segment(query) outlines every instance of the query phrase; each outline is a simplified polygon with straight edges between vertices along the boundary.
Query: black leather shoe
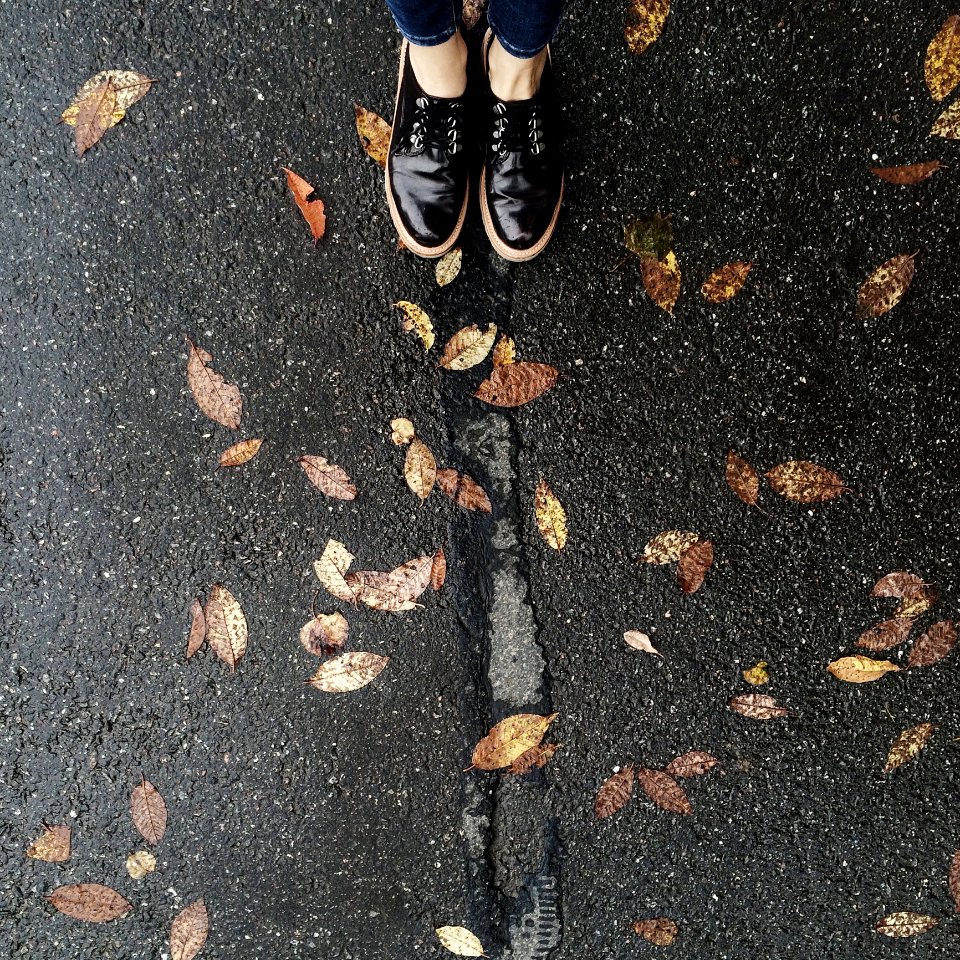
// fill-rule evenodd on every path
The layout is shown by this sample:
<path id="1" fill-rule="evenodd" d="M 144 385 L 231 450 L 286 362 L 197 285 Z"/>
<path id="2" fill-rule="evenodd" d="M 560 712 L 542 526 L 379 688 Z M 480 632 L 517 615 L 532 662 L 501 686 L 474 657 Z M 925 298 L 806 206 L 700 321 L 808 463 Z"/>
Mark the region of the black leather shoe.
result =
<path id="1" fill-rule="evenodd" d="M 488 140 L 479 189 L 482 215 L 487 235 L 494 249 L 504 258 L 513 261 L 525 261 L 537 256 L 548 243 L 555 229 L 563 196 L 564 176 L 559 137 L 559 115 L 549 48 L 539 91 L 532 99 L 519 101 L 502 101 L 489 94 Z M 486 74 L 489 49 L 494 34 L 488 30 L 483 43 L 483 65 Z"/>
<path id="2" fill-rule="evenodd" d="M 414 253 L 423 257 L 440 257 L 451 249 L 459 237 L 467 210 L 469 191 L 469 167 L 467 145 L 467 112 L 464 98 L 447 99 L 426 95 L 418 84 L 410 62 L 408 41 L 404 40 L 401 48 L 399 78 L 392 132 L 386 168 L 386 193 L 392 220 L 403 243 Z"/>

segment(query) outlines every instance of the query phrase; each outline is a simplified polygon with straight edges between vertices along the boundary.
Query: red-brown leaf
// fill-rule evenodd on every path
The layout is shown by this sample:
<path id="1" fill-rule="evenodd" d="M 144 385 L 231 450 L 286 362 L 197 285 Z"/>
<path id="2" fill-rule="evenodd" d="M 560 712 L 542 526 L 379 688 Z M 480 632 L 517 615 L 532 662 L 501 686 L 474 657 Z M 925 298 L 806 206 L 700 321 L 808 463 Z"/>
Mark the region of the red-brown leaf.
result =
<path id="1" fill-rule="evenodd" d="M 238 429 L 241 420 L 243 400 L 239 388 L 235 385 L 227 382 L 223 376 L 209 365 L 213 359 L 212 355 L 202 348 L 197 346 L 187 336 L 188 352 L 187 375 L 188 384 L 198 407 L 204 415 L 230 429 Z"/>
<path id="2" fill-rule="evenodd" d="M 894 571 L 880 578 L 872 588 L 870 596 L 876 597 L 912 598 L 921 593 L 927 585 L 918 575 L 905 571 Z"/>
<path id="3" fill-rule="evenodd" d="M 759 492 L 759 475 L 750 463 L 741 457 L 734 450 L 728 450 L 725 473 L 727 484 L 740 500 L 751 506 L 756 505 Z"/>
<path id="4" fill-rule="evenodd" d="M 142 776 L 141 781 L 133 790 L 131 794 L 131 812 L 134 823 L 138 830 L 147 842 L 155 845 L 159 843 L 165 832 L 167 821 L 167 810 L 164 800 L 153 784 Z"/>
<path id="5" fill-rule="evenodd" d="M 437 592 L 442 588 L 445 582 L 447 570 L 447 564 L 443 547 L 440 546 L 434 556 L 431 569 L 430 584 L 433 590 Z"/>
<path id="6" fill-rule="evenodd" d="M 637 780 L 640 786 L 651 800 L 665 811 L 688 815 L 692 813 L 692 807 L 685 792 L 678 782 L 666 772 L 647 768 L 639 768 L 636 772 Z"/>
<path id="7" fill-rule="evenodd" d="M 612 815 L 622 809 L 631 798 L 634 790 L 635 774 L 634 766 L 630 764 L 606 779 L 599 788 L 595 799 L 595 814 L 597 819 L 603 819 Z"/>
<path id="8" fill-rule="evenodd" d="M 916 642 L 910 652 L 907 663 L 907 668 L 933 665 L 948 655 L 953 649 L 957 641 L 957 629 L 952 621 L 940 621 L 930 626 L 927 630 Z"/>
<path id="9" fill-rule="evenodd" d="M 492 505 L 487 495 L 481 486 L 467 474 L 459 472 L 453 469 L 446 468 L 437 471 L 436 484 L 444 494 L 459 506 L 465 509 L 488 513 L 492 512 Z"/>
<path id="10" fill-rule="evenodd" d="M 712 755 L 703 751 L 693 750 L 677 757 L 666 766 L 664 772 L 674 777 L 687 778 L 705 774 L 719 763 Z"/>
<path id="11" fill-rule="evenodd" d="M 324 235 L 326 224 L 324 202 L 319 198 L 309 199 L 314 193 L 314 187 L 304 179 L 288 168 L 283 168 L 287 176 L 287 184 L 295 200 L 297 206 L 310 228 L 315 243 Z"/>
<path id="12" fill-rule="evenodd" d="M 679 927 L 672 919 L 664 917 L 658 917 L 636 921 L 632 927 L 633 931 L 653 945 L 662 946 L 669 946 L 673 944 L 679 933 Z"/>
<path id="13" fill-rule="evenodd" d="M 713 562 L 714 556 L 713 546 L 711 540 L 701 540 L 686 549 L 679 558 L 677 570 L 677 578 L 681 590 L 688 595 L 696 592 L 704 582 L 705 577 Z"/>
<path id="14" fill-rule="evenodd" d="M 61 913 L 75 919 L 98 923 L 108 922 L 123 916 L 133 909 L 132 904 L 110 887 L 95 883 L 81 883 L 61 886 L 52 891 L 46 899 Z"/>
<path id="15" fill-rule="evenodd" d="M 870 167 L 870 172 L 885 181 L 899 185 L 914 185 L 927 179 L 944 165 L 939 160 L 935 160 L 906 165 L 887 167 Z"/>
<path id="16" fill-rule="evenodd" d="M 523 361 L 512 363 L 495 367 L 489 378 L 481 382 L 473 396 L 495 406 L 512 408 L 526 404 L 540 396 L 555 384 L 559 375 L 557 369 L 547 364 Z"/>
<path id="17" fill-rule="evenodd" d="M 194 599 L 191 609 L 191 622 L 186 653 L 186 659 L 190 659 L 201 647 L 206 637 L 206 621 L 203 608 L 198 598 Z"/>
<path id="18" fill-rule="evenodd" d="M 893 648 L 906 640 L 915 621 L 911 618 L 892 618 L 874 625 L 862 633 L 858 639 L 856 645 L 861 648 L 879 652 Z"/>
<path id="19" fill-rule="evenodd" d="M 760 720 L 767 720 L 784 717 L 791 714 L 790 710 L 781 706 L 774 698 L 768 695 L 756 693 L 734 696 L 728 703 L 730 709 L 748 718 Z"/>
<path id="20" fill-rule="evenodd" d="M 960 850 L 956 850 L 951 860 L 948 877 L 949 888 L 955 904 L 955 912 L 960 914 Z"/>
<path id="21" fill-rule="evenodd" d="M 209 929 L 209 919 L 204 900 L 199 899 L 186 907 L 175 917 L 171 925 L 170 938 L 171 960 L 194 960 L 206 941 Z"/>

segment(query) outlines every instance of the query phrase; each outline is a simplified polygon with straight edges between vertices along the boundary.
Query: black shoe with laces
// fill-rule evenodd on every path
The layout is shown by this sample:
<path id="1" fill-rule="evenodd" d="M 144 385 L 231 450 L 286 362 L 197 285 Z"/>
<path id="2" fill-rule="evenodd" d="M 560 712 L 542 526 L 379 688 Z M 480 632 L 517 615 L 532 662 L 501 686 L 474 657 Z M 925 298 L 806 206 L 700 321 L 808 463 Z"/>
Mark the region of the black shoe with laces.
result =
<path id="1" fill-rule="evenodd" d="M 548 243 L 555 229 L 563 194 L 564 176 L 559 137 L 559 120 L 554 78 L 549 49 L 538 92 L 530 100 L 500 101 L 490 92 L 488 138 L 479 191 L 483 221 L 490 243 L 500 255 L 511 261 L 525 261 L 537 256 Z M 483 41 L 483 65 L 487 74 L 488 54 L 493 35 L 489 29 Z"/>
<path id="2" fill-rule="evenodd" d="M 392 220 L 403 243 L 414 253 L 423 257 L 438 257 L 451 250 L 459 237 L 467 210 L 469 191 L 469 167 L 467 143 L 467 112 L 465 98 L 440 98 L 426 95 L 418 83 L 410 61 L 408 41 L 404 40 L 401 49 L 397 97 L 386 170 L 386 192 Z"/>

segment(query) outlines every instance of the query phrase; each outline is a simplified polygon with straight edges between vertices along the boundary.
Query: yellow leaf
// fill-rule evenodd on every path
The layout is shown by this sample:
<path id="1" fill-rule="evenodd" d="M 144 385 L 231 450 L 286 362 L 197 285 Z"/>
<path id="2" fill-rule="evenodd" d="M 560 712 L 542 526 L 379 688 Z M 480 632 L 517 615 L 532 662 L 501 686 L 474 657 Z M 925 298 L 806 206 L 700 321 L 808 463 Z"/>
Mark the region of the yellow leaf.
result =
<path id="1" fill-rule="evenodd" d="M 435 335 L 432 323 L 428 315 L 417 305 L 408 301 L 399 301 L 393 305 L 403 311 L 403 328 L 405 332 L 415 332 L 420 338 L 426 351 L 430 350 L 435 342 Z"/>
<path id="2" fill-rule="evenodd" d="M 414 438 L 409 445 L 404 465 L 404 477 L 409 488 L 419 499 L 424 500 L 430 495 L 436 481 L 437 473 L 437 467 L 435 458 L 428 446 L 418 438 Z"/>
<path id="3" fill-rule="evenodd" d="M 154 855 L 148 851 L 138 851 L 129 855 L 126 861 L 126 869 L 131 878 L 136 879 L 141 879 L 149 873 L 153 872 L 156 867 L 156 859 Z"/>
<path id="4" fill-rule="evenodd" d="M 677 562 L 684 551 L 700 540 L 699 535 L 690 531 L 674 530 L 666 530 L 654 536 L 645 546 L 642 560 L 647 563 L 662 564 Z"/>
<path id="5" fill-rule="evenodd" d="M 953 14 L 945 20 L 936 36 L 932 39 L 927 49 L 924 66 L 926 83 L 933 99 L 939 102 L 950 94 L 960 80 L 960 15 Z"/>
<path id="6" fill-rule="evenodd" d="M 378 114 L 355 103 L 355 119 L 357 132 L 364 150 L 381 168 L 385 168 L 389 147 L 392 129 Z"/>
<path id="7" fill-rule="evenodd" d="M 680 292 L 681 274 L 674 251 L 670 250 L 661 260 L 651 256 L 641 256 L 640 264 L 644 287 L 651 300 L 667 313 L 671 314 Z"/>
<path id="8" fill-rule="evenodd" d="M 558 551 L 563 549 L 567 540 L 567 529 L 565 512 L 561 503 L 545 480 L 541 479 L 536 489 L 534 501 L 535 515 L 538 527 L 542 535 L 548 544 Z"/>
<path id="9" fill-rule="evenodd" d="M 470 325 L 457 332 L 447 343 L 438 366 L 452 370 L 464 370 L 472 367 L 481 362 L 488 354 L 493 344 L 497 331 L 496 324 L 489 324 L 486 331 L 481 331 L 478 325 Z"/>
<path id="10" fill-rule="evenodd" d="M 441 287 L 448 285 L 456 278 L 460 271 L 462 263 L 462 251 L 460 247 L 455 247 L 437 261 L 435 270 L 436 282 Z"/>
<path id="11" fill-rule="evenodd" d="M 624 35 L 630 51 L 635 54 L 642 54 L 659 38 L 670 9 L 670 0 L 631 0 L 627 9 Z"/>
<path id="12" fill-rule="evenodd" d="M 938 924 L 938 920 L 934 917 L 909 911 L 902 911 L 887 915 L 876 923 L 875 930 L 889 937 L 904 938 L 927 932 Z"/>
<path id="13" fill-rule="evenodd" d="M 886 763 L 883 769 L 884 774 L 889 773 L 917 755 L 923 748 L 936 729 L 935 725 L 931 723 L 923 723 L 900 733 L 891 746 Z"/>
<path id="14" fill-rule="evenodd" d="M 494 349 L 492 359 L 494 368 L 508 365 L 514 363 L 516 358 L 516 349 L 514 339 L 502 334 Z"/>
<path id="15" fill-rule="evenodd" d="M 400 446 L 405 445 L 411 442 L 415 435 L 414 425 L 408 418 L 394 418 L 390 425 L 392 430 L 391 439 L 394 444 Z"/>
<path id="16" fill-rule="evenodd" d="M 874 681 L 878 679 L 888 672 L 896 672 L 900 670 L 898 666 L 887 660 L 875 660 L 860 654 L 840 658 L 829 664 L 827 668 L 831 674 L 840 680 L 853 683 L 862 683 Z"/>
<path id="17" fill-rule="evenodd" d="M 64 862 L 70 859 L 71 851 L 71 828 L 65 825 L 56 825 L 50 826 L 43 824 L 43 834 L 27 848 L 26 854 L 28 858 L 50 862 Z"/>
<path id="18" fill-rule="evenodd" d="M 770 678 L 767 668 L 769 664 L 765 661 L 760 661 L 752 667 L 743 671 L 744 679 L 750 684 L 756 686 L 766 684 Z"/>
<path id="19" fill-rule="evenodd" d="M 931 134 L 949 139 L 960 139 L 960 99 L 953 102 L 936 120 L 931 130 Z"/>
<path id="20" fill-rule="evenodd" d="M 452 953 L 459 956 L 474 957 L 484 956 L 484 949 L 479 939 L 467 928 L 459 926 L 444 926 L 436 928 L 435 932 L 443 947 Z"/>
<path id="21" fill-rule="evenodd" d="M 708 302 L 716 304 L 730 300 L 740 291 L 753 264 L 751 262 L 735 261 L 720 267 L 713 271 L 703 284 L 701 290 L 702 294 Z"/>
<path id="22" fill-rule="evenodd" d="M 518 714 L 506 718 L 495 725 L 477 745 L 473 753 L 472 766 L 484 770 L 493 770 L 508 766 L 528 750 L 540 743 L 547 729 L 557 714 L 545 716 L 530 714 Z"/>
<path id="23" fill-rule="evenodd" d="M 867 316 L 879 317 L 893 308 L 901 299 L 913 280 L 915 273 L 914 253 L 897 255 L 882 264 L 865 279 L 858 292 L 858 308 L 861 313 Z"/>

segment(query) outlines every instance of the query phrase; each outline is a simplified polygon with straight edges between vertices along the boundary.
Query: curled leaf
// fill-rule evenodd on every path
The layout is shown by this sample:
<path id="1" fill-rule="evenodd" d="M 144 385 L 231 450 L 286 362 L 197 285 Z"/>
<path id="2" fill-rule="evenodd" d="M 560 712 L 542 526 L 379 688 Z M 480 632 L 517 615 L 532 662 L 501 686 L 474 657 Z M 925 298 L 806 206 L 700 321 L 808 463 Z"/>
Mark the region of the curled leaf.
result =
<path id="1" fill-rule="evenodd" d="M 429 447 L 419 438 L 414 437 L 408 447 L 404 465 L 404 476 L 408 487 L 419 499 L 424 500 L 430 495 L 436 482 L 437 468 L 435 457 Z"/>
<path id="2" fill-rule="evenodd" d="M 728 701 L 728 705 L 731 710 L 750 719 L 767 720 L 789 716 L 791 711 L 779 704 L 775 698 L 764 694 L 752 693 L 735 696 Z"/>
<path id="3" fill-rule="evenodd" d="M 48 895 L 47 900 L 61 913 L 74 919 L 98 923 L 108 922 L 123 916 L 133 909 L 132 904 L 110 887 L 96 883 L 66 884 L 57 888 Z"/>
<path id="4" fill-rule="evenodd" d="M 186 654 L 186 659 L 190 659 L 201 647 L 206 637 L 206 621 L 202 605 L 198 599 L 194 599 L 191 608 L 191 624 L 188 639 Z"/>
<path id="5" fill-rule="evenodd" d="M 497 407 L 512 408 L 522 406 L 537 398 L 556 384 L 559 374 L 556 368 L 548 364 L 525 361 L 517 361 L 512 363 L 495 366 L 489 377 L 481 382 L 473 395 L 478 398 Z"/>
<path id="6" fill-rule="evenodd" d="M 334 499 L 350 501 L 357 497 L 357 489 L 350 477 L 342 467 L 328 462 L 325 457 L 312 455 L 302 455 L 297 461 L 312 484 L 324 494 Z"/>
<path id="7" fill-rule="evenodd" d="M 367 652 L 353 652 L 340 655 L 324 662 L 306 683 L 321 691 L 335 693 L 352 692 L 372 682 L 385 668 L 390 658 Z"/>
<path id="8" fill-rule="evenodd" d="M 349 630 L 349 625 L 345 617 L 339 611 L 331 614 L 317 614 L 300 629 L 299 638 L 302 645 L 308 652 L 316 656 L 329 656 L 340 651 L 345 644 Z"/>
<path id="9" fill-rule="evenodd" d="M 654 648 L 648 635 L 639 631 L 633 630 L 623 632 L 623 636 L 626 643 L 631 647 L 637 650 L 662 657 L 659 651 Z"/>
<path id="10" fill-rule="evenodd" d="M 727 484 L 740 500 L 750 506 L 756 505 L 759 492 L 759 476 L 750 463 L 741 457 L 734 450 L 728 450 L 725 473 Z"/>
<path id="11" fill-rule="evenodd" d="M 477 744 L 472 754 L 472 767 L 483 770 L 493 770 L 508 766 L 533 747 L 539 744 L 556 715 L 517 714 L 506 718 L 495 725 Z"/>
<path id="12" fill-rule="evenodd" d="M 779 464 L 765 474 L 770 484 L 777 493 L 792 501 L 800 503 L 811 503 L 827 501 L 835 498 L 850 490 L 837 474 L 813 462 L 800 460 L 795 460 Z"/>
<path id="13" fill-rule="evenodd" d="M 240 603 L 223 584 L 215 584 L 211 589 L 205 610 L 208 643 L 217 656 L 234 670 L 246 652 L 248 637 L 248 629 L 246 619 Z"/>
<path id="14" fill-rule="evenodd" d="M 209 365 L 213 358 L 206 350 L 195 345 L 189 338 L 185 338 L 188 346 L 187 381 L 198 407 L 204 415 L 230 429 L 238 429 L 242 413 L 242 398 L 238 386 L 226 382 L 223 376 Z"/>
<path id="15" fill-rule="evenodd" d="M 735 261 L 715 269 L 704 282 L 701 289 L 701 293 L 708 302 L 716 304 L 725 302 L 735 297 L 742 287 L 753 265 L 752 262 L 740 261 Z"/>
<path id="16" fill-rule="evenodd" d="M 127 858 L 125 865 L 127 871 L 130 877 L 134 879 L 141 879 L 156 869 L 156 859 L 154 855 L 148 851 L 142 850 L 130 854 Z"/>
<path id="17" fill-rule="evenodd" d="M 639 768 L 636 772 L 637 780 L 640 786 L 651 800 L 664 811 L 688 815 L 692 813 L 692 807 L 685 792 L 678 782 L 666 772 L 647 768 Z"/>
<path id="18" fill-rule="evenodd" d="M 26 856 L 32 859 L 55 863 L 69 861 L 71 854 L 71 827 L 64 825 L 56 825 L 50 826 L 43 824 L 43 832 L 39 838 L 29 845 L 26 852 Z"/>
<path id="19" fill-rule="evenodd" d="M 394 306 L 400 309 L 403 314 L 402 325 L 405 332 L 415 332 L 422 341 L 425 351 L 429 351 L 435 343 L 435 335 L 432 323 L 428 315 L 417 305 L 409 301 L 403 300 L 395 302 Z"/>
<path id="20" fill-rule="evenodd" d="M 223 468 L 234 467 L 247 463 L 255 457 L 261 448 L 263 440 L 258 438 L 244 440 L 232 445 L 223 451 L 218 462 L 218 466 Z"/>
<path id="21" fill-rule="evenodd" d="M 907 662 L 907 668 L 931 666 L 947 656 L 955 647 L 957 640 L 957 632 L 955 624 L 950 621 L 940 621 L 930 626 L 927 630 L 916 642 L 910 652 Z"/>
<path id="22" fill-rule="evenodd" d="M 898 185 L 914 185 L 927 179 L 944 166 L 940 160 L 934 160 L 909 165 L 886 167 L 871 167 L 869 171 L 879 178 L 887 182 Z"/>
<path id="23" fill-rule="evenodd" d="M 392 128 L 386 121 L 377 114 L 355 103 L 355 122 L 358 135 L 362 146 L 367 155 L 377 163 L 381 168 L 385 168 L 388 154 Z"/>
<path id="24" fill-rule="evenodd" d="M 443 548 L 442 546 L 437 549 L 432 561 L 430 577 L 430 585 L 435 592 L 439 592 L 445 582 L 447 570 L 447 562 Z"/>
<path id="25" fill-rule="evenodd" d="M 892 258 L 873 271 L 862 284 L 858 293 L 858 309 L 866 316 L 878 317 L 888 312 L 899 302 L 913 280 L 915 272 L 914 258 L 917 254 L 901 254 Z"/>
<path id="26" fill-rule="evenodd" d="M 682 591 L 689 595 L 695 593 L 703 583 L 706 575 L 712 565 L 714 557 L 713 545 L 710 540 L 699 540 L 682 552 L 678 562 L 677 575 L 678 583 Z"/>
<path id="27" fill-rule="evenodd" d="M 845 682 L 858 683 L 870 682 L 879 679 L 888 672 L 898 672 L 900 668 L 888 660 L 877 660 L 861 655 L 855 655 L 840 658 L 829 664 L 827 668 L 834 677 Z"/>
<path id="28" fill-rule="evenodd" d="M 542 536 L 549 546 L 556 550 L 562 550 L 567 541 L 567 534 L 566 515 L 562 505 L 546 481 L 541 478 L 535 491 L 534 504 L 536 522 Z"/>
<path id="29" fill-rule="evenodd" d="M 743 671 L 743 675 L 746 682 L 753 686 L 758 686 L 766 684 L 770 678 L 768 670 L 768 663 L 765 661 L 760 661 L 752 667 Z"/>
<path id="30" fill-rule="evenodd" d="M 604 781 L 599 788 L 596 796 L 594 805 L 595 815 L 598 820 L 609 817 L 623 808 L 633 795 L 635 779 L 635 767 L 631 764 L 613 774 Z"/>
<path id="31" fill-rule="evenodd" d="M 288 168 L 284 167 L 287 179 L 287 184 L 297 206 L 308 225 L 315 244 L 325 233 L 326 222 L 324 202 L 318 197 L 314 197 L 315 189 L 310 183 Z"/>
<path id="32" fill-rule="evenodd" d="M 390 423 L 392 432 L 391 439 L 394 445 L 401 446 L 405 445 L 411 442 L 416 434 L 412 423 L 408 418 L 394 418 Z"/>
<path id="33" fill-rule="evenodd" d="M 451 370 L 463 370 L 471 368 L 481 362 L 490 351 L 497 333 L 496 324 L 489 324 L 485 330 L 481 330 L 475 323 L 460 330 L 447 342 L 438 366 Z"/>
<path id="34" fill-rule="evenodd" d="M 936 729 L 935 725 L 931 723 L 922 723 L 900 733 L 892 743 L 886 763 L 883 769 L 884 774 L 889 773 L 917 755 L 923 748 Z"/>
<path id="35" fill-rule="evenodd" d="M 437 470 L 436 481 L 437 485 L 446 496 L 463 509 L 488 513 L 492 512 L 492 505 L 486 493 L 480 485 L 468 475 L 449 468 Z"/>
<path id="36" fill-rule="evenodd" d="M 158 844 L 165 833 L 167 822 L 167 809 L 162 796 L 153 784 L 142 776 L 141 783 L 134 787 L 131 793 L 131 812 L 134 825 L 147 842 L 154 845 Z"/>

